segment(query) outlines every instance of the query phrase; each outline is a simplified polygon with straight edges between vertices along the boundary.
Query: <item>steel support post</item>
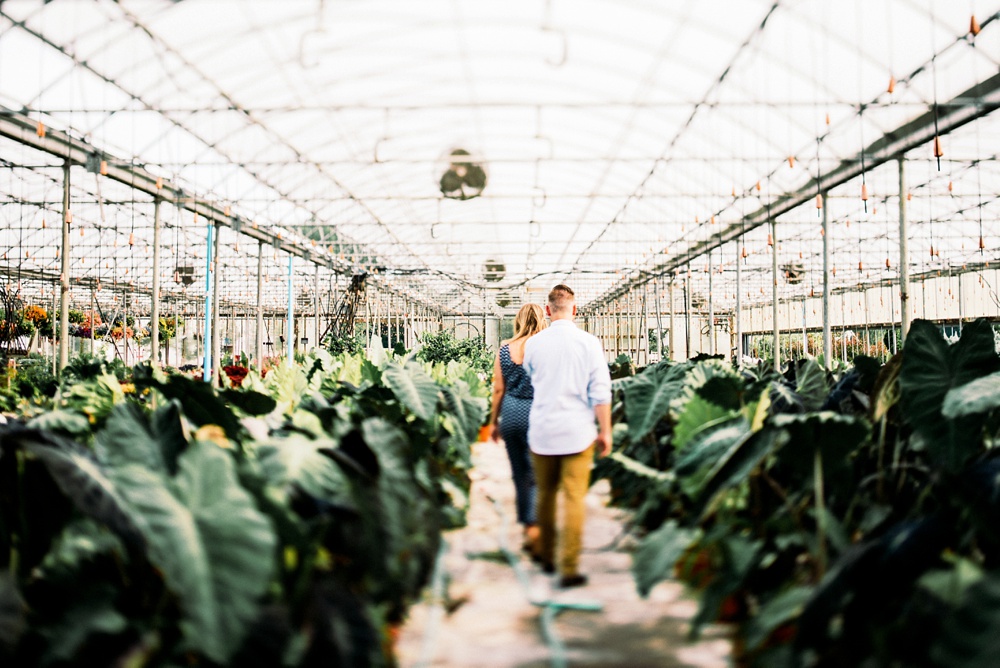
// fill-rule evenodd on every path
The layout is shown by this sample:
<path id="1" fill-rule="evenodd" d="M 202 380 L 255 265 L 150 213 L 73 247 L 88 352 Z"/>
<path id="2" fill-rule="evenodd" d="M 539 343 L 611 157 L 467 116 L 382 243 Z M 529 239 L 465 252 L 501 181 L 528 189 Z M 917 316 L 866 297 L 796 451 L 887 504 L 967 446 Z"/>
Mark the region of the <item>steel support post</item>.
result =
<path id="1" fill-rule="evenodd" d="M 741 248 L 744 243 L 743 237 L 739 237 L 738 243 L 736 245 L 736 283 L 735 306 L 735 320 L 736 342 L 737 349 L 736 356 L 736 363 L 738 367 L 742 366 L 744 354 L 742 315 L 742 266 L 743 262 Z"/>
<path id="2" fill-rule="evenodd" d="M 70 289 L 71 247 L 70 227 L 72 222 L 72 214 L 70 208 L 70 164 L 68 160 L 63 165 L 62 239 L 61 258 L 60 293 L 59 346 L 57 371 L 61 373 L 68 363 L 69 323 L 69 309 L 71 297 Z"/>
<path id="3" fill-rule="evenodd" d="M 772 246 L 772 276 L 773 280 L 772 293 L 773 356 L 773 363 L 775 371 L 780 371 L 781 366 L 780 361 L 781 357 L 780 344 L 780 333 L 778 321 L 778 238 L 776 232 L 776 222 L 772 217 L 771 224 Z"/>
<path id="4" fill-rule="evenodd" d="M 320 345 L 320 265 L 316 263 L 315 267 L 314 290 L 314 334 L 313 345 L 314 349 L 318 349 Z"/>
<path id="5" fill-rule="evenodd" d="M 159 351 L 160 347 L 159 326 L 160 261 L 161 211 L 161 198 L 155 196 L 154 201 L 153 239 L 153 258 L 150 315 L 151 364 L 159 366 Z"/>
<path id="6" fill-rule="evenodd" d="M 711 259 L 711 253 L 709 253 L 708 260 L 708 321 L 709 343 L 709 355 L 716 355 L 715 326 L 715 316 L 713 294 L 713 275 Z"/>
<path id="7" fill-rule="evenodd" d="M 899 254 L 900 312 L 902 341 L 905 345 L 905 338 L 908 332 L 910 323 L 909 296 L 910 289 L 909 268 L 907 198 L 905 172 L 905 159 L 902 155 L 898 158 L 899 194 Z"/>
<path id="8" fill-rule="evenodd" d="M 833 350 L 830 317 L 830 296 L 831 292 L 830 269 L 830 241 L 829 216 L 828 193 L 824 192 L 822 196 L 822 226 L 823 280 L 822 305 L 823 337 L 823 353 L 826 369 L 832 368 Z"/>
<path id="9" fill-rule="evenodd" d="M 291 367 L 294 363 L 294 308 L 293 285 L 294 255 L 289 253 L 288 261 L 287 280 L 287 313 L 286 336 L 287 364 Z"/>
<path id="10" fill-rule="evenodd" d="M 214 225 L 210 220 L 207 224 L 206 263 L 204 314 L 203 359 L 203 382 L 212 382 L 212 321 L 213 283 L 212 278 L 214 267 L 212 259 L 214 235 Z"/>
<path id="11" fill-rule="evenodd" d="M 670 340 L 668 353 L 671 360 L 676 360 L 675 332 L 674 301 L 674 280 L 675 278 L 672 274 L 668 286 L 668 296 L 669 306 L 668 323 Z"/>
<path id="12" fill-rule="evenodd" d="M 214 297 L 212 304 L 212 370 L 212 383 L 214 387 L 218 387 L 219 383 L 221 363 L 221 353 L 222 333 L 220 327 L 220 321 L 221 299 L 219 295 L 219 286 L 221 270 L 219 262 L 220 255 L 219 251 L 222 227 L 215 231 L 214 245 L 211 250 L 213 261 L 213 286 L 212 290 Z"/>
<path id="13" fill-rule="evenodd" d="M 258 242 L 256 303 L 255 358 L 258 372 L 263 374 L 264 366 L 264 322 L 263 299 L 263 241 Z"/>
<path id="14" fill-rule="evenodd" d="M 690 263 L 687 267 L 687 274 L 685 278 L 683 288 L 685 327 L 685 357 L 689 359 L 692 357 L 691 352 L 691 309 L 692 307 L 690 279 L 691 281 Z"/>

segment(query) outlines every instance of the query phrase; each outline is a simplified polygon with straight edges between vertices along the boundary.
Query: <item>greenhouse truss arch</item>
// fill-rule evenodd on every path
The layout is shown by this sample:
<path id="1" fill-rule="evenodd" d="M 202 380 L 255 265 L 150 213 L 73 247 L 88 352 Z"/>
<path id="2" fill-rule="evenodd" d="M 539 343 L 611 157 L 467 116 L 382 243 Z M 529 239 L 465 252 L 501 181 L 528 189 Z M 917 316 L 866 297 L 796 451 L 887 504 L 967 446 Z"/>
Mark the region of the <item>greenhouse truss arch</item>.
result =
<path id="1" fill-rule="evenodd" d="M 61 315 L 64 347 L 70 312 L 129 313 L 148 324 L 169 316 L 185 318 L 190 343 L 261 357 L 351 331 L 413 345 L 424 331 L 448 328 L 497 340 L 501 323 L 527 301 L 542 302 L 551 286 L 565 282 L 576 290 L 584 327 L 602 337 L 610 357 L 623 352 L 644 363 L 659 355 L 758 354 L 762 337 L 832 350 L 834 332 L 891 331 L 890 348 L 916 316 L 955 324 L 974 317 L 1000 318 L 1000 171 L 997 160 L 1000 95 L 1000 2 L 729 0 L 677 3 L 637 0 L 455 1 L 345 0 L 3 0 L 0 6 L 0 254 L 6 294 Z M 157 327 L 147 326 L 154 347 L 131 354 L 162 356 Z M 202 358 L 178 343 L 174 361 Z"/>

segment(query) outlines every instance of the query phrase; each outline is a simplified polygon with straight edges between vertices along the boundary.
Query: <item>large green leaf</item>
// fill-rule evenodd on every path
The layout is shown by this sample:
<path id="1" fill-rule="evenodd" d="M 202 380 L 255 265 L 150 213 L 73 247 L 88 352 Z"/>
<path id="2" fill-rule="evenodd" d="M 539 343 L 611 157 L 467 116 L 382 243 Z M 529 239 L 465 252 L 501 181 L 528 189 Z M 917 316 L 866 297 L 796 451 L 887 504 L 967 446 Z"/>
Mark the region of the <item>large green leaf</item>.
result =
<path id="1" fill-rule="evenodd" d="M 679 527 L 676 521 L 671 520 L 646 536 L 639 545 L 634 555 L 632 568 L 638 591 L 645 598 L 657 583 L 671 576 L 673 567 L 684 552 L 701 534 L 700 530 Z"/>
<path id="2" fill-rule="evenodd" d="M 705 429 L 697 433 L 685 449 L 678 456 L 674 471 L 680 480 L 684 491 L 692 496 L 696 496 L 705 482 L 707 474 L 720 458 L 726 455 L 734 444 L 750 436 L 750 425 L 742 415 L 713 424 L 710 429 Z"/>
<path id="3" fill-rule="evenodd" d="M 782 450 L 780 466 L 791 469 L 806 486 L 811 487 L 812 483 L 815 450 L 819 449 L 825 478 L 837 484 L 850 484 L 851 455 L 870 433 L 870 425 L 864 420 L 853 416 L 843 415 L 830 411 L 823 411 L 800 415 L 785 414 L 773 416 L 771 425 L 788 432 L 790 443 Z M 829 482 L 828 493 L 838 491 Z"/>
<path id="4" fill-rule="evenodd" d="M 945 397 L 952 388 L 960 387 L 1000 369 L 1000 359 L 996 352 L 992 326 L 986 320 L 979 320 L 966 326 L 959 341 L 951 346 L 943 338 L 936 324 L 922 320 L 913 321 L 906 340 L 900 376 L 902 403 L 907 420 L 922 438 L 928 452 L 942 466 L 951 471 L 957 471 L 971 457 L 981 451 L 983 416 L 969 416 L 944 419 L 942 409 Z"/>
<path id="5" fill-rule="evenodd" d="M 90 452 L 74 442 L 43 432 L 28 430 L 17 434 L 17 439 L 25 449 L 43 463 L 52 478 L 66 497 L 70 499 L 79 511 L 105 525 L 129 544 L 139 544 L 141 540 L 135 524 L 129 515 L 127 505 L 116 488 L 107 471 L 95 460 Z"/>
<path id="6" fill-rule="evenodd" d="M 430 420 L 434 416 L 439 396 L 439 387 L 426 373 L 420 364 L 414 361 L 408 361 L 405 367 L 395 363 L 389 362 L 382 372 L 382 380 L 392 391 L 401 404 L 418 417 L 426 421 Z"/>
<path id="7" fill-rule="evenodd" d="M 293 434 L 285 438 L 273 439 L 259 444 L 257 450 L 262 472 L 270 485 L 280 490 L 286 499 L 292 487 L 297 486 L 310 495 L 339 506 L 350 508 L 354 506 L 350 484 L 343 470 L 322 451 L 337 447 L 332 440 L 312 440 L 300 434 Z"/>
<path id="8" fill-rule="evenodd" d="M 57 408 L 37 416 L 29 421 L 27 427 L 35 429 L 56 432 L 83 439 L 91 434 L 92 427 L 88 419 L 79 413 Z"/>
<path id="9" fill-rule="evenodd" d="M 816 411 L 823 405 L 829 391 L 826 374 L 822 367 L 813 359 L 805 359 L 799 363 L 796 372 L 796 391 L 799 396 L 806 411 Z"/>
<path id="10" fill-rule="evenodd" d="M 767 638 L 769 634 L 780 626 L 797 617 L 802 611 L 812 593 L 812 589 L 808 587 L 793 587 L 780 593 L 762 605 L 754 617 L 749 620 L 744 629 L 747 649 L 754 650 Z"/>
<path id="11" fill-rule="evenodd" d="M 137 387 L 152 387 L 160 391 L 166 398 L 180 401 L 185 417 L 197 426 L 212 424 L 222 427 L 229 439 L 238 440 L 242 433 L 242 426 L 232 411 L 209 384 L 180 375 L 171 375 L 165 383 L 148 371 L 140 374 L 141 367 L 136 367 L 135 383 Z"/>
<path id="12" fill-rule="evenodd" d="M 184 618 L 181 626 L 186 642 L 192 649 L 219 663 L 225 663 L 242 642 L 249 625 L 258 614 L 258 600 L 266 590 L 273 572 L 276 539 L 271 525 L 255 507 L 251 497 L 238 483 L 231 458 L 225 451 L 210 443 L 195 442 L 179 457 L 179 473 L 172 481 L 137 464 L 127 464 L 115 472 L 115 482 L 131 506 L 134 517 L 149 544 L 149 558 L 162 572 L 168 588 L 177 596 Z"/>
<path id="13" fill-rule="evenodd" d="M 675 448 L 682 449 L 688 442 L 693 437 L 703 430 L 710 430 L 737 415 L 737 411 L 725 408 L 695 394 L 687 403 L 680 415 L 674 428 L 672 442 Z"/>
<path id="14" fill-rule="evenodd" d="M 950 389 L 945 396 L 942 413 L 947 419 L 988 412 L 1000 407 L 1000 371 L 973 381 L 962 386 Z"/>
<path id="15" fill-rule="evenodd" d="M 151 417 L 139 405 L 132 403 L 123 403 L 114 407 L 104 427 L 95 437 L 95 449 L 100 459 L 105 465 L 116 467 L 132 463 L 141 465 L 159 473 L 172 473 L 176 471 L 176 460 L 186 444 L 180 419 L 179 403 L 175 399 L 158 408 Z"/>
<path id="16" fill-rule="evenodd" d="M 629 426 L 629 438 L 635 444 L 652 431 L 660 420 L 667 415 L 672 400 L 675 399 L 684 386 L 684 377 L 688 369 L 682 364 L 666 368 L 665 373 L 643 373 L 632 378 L 630 383 L 622 385 L 624 399 L 626 420 Z"/>
<path id="17" fill-rule="evenodd" d="M 992 573 L 969 588 L 961 605 L 945 618 L 941 635 L 932 650 L 932 657 L 936 665 L 952 668 L 994 668 L 1000 655 L 1000 575 Z"/>
<path id="18" fill-rule="evenodd" d="M 461 432 L 462 439 L 467 443 L 473 443 L 477 438 L 479 428 L 483 421 L 486 409 L 486 404 L 484 400 L 471 395 L 467 384 L 461 380 L 456 380 L 451 387 L 445 386 L 441 388 L 444 395 L 447 408 L 454 418 Z"/>
<path id="19" fill-rule="evenodd" d="M 277 402 L 272 398 L 263 393 L 247 389 L 235 390 L 237 389 L 226 389 L 219 392 L 223 399 L 231 405 L 236 407 L 248 415 L 256 416 L 269 414 L 276 408 Z"/>
<path id="20" fill-rule="evenodd" d="M 676 421 L 687 404 L 699 393 L 707 399 L 728 407 L 736 408 L 734 404 L 728 404 L 732 397 L 727 397 L 728 392 L 719 392 L 719 383 L 739 382 L 739 377 L 730 365 L 717 358 L 710 357 L 701 360 L 689 367 L 681 367 L 685 372 L 683 382 L 683 386 L 671 402 L 670 414 Z"/>
<path id="21" fill-rule="evenodd" d="M 79 589 L 60 620 L 41 631 L 46 640 L 45 662 L 72 661 L 81 645 L 94 633 L 114 635 L 126 630 L 128 624 L 126 618 L 114 607 L 114 601 L 117 591 L 106 582 Z"/>
<path id="22" fill-rule="evenodd" d="M 27 628 L 27 624 L 24 604 L 13 579 L 7 572 L 0 572 L 0 657 L 12 653 L 17 646 L 21 637 Z"/>
<path id="23" fill-rule="evenodd" d="M 766 427 L 760 431 L 750 433 L 736 441 L 715 464 L 708 474 L 696 506 L 700 509 L 707 509 L 717 494 L 746 480 L 750 472 L 770 453 L 782 447 L 788 441 L 788 434 L 783 430 Z"/>

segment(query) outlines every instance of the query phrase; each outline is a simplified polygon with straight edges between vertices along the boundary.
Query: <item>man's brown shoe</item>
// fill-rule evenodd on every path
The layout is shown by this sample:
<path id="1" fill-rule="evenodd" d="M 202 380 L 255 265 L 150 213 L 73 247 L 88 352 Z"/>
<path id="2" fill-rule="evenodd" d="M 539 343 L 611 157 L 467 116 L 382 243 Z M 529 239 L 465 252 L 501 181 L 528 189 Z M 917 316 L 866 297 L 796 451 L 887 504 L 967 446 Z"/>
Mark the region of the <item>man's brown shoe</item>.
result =
<path id="1" fill-rule="evenodd" d="M 584 586 L 588 583 L 588 576 L 581 574 L 576 574 L 572 575 L 565 575 L 560 578 L 559 584 L 560 588 L 568 588 Z"/>

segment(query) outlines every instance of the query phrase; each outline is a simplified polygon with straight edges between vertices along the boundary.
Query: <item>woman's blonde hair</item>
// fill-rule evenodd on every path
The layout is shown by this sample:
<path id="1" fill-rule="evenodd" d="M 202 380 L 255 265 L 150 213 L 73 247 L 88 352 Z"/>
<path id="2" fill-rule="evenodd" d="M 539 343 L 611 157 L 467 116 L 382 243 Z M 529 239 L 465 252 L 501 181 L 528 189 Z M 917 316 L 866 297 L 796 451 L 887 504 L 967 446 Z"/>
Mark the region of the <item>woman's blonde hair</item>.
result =
<path id="1" fill-rule="evenodd" d="M 514 335 L 513 340 L 530 337 L 542 330 L 547 326 L 543 309 L 538 304 L 530 303 L 522 306 L 519 310 L 515 318 L 514 327 Z"/>

